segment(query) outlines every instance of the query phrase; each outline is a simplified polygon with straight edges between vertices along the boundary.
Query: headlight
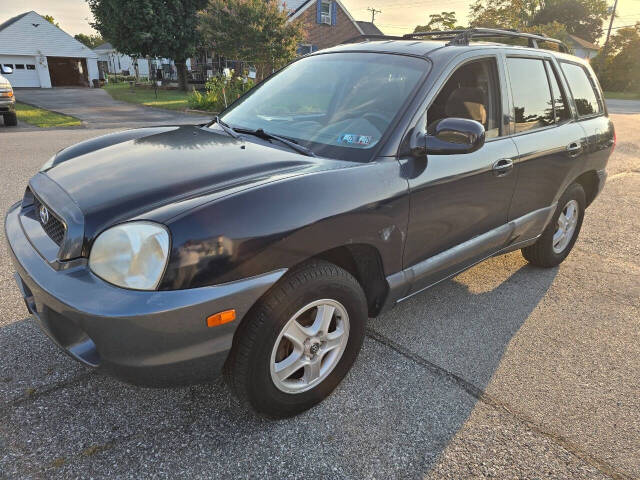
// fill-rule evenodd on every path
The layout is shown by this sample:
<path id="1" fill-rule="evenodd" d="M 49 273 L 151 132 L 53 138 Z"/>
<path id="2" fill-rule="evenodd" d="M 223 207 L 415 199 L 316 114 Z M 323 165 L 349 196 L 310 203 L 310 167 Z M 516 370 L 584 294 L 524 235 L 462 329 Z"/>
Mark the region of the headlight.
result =
<path id="1" fill-rule="evenodd" d="M 118 286 L 132 289 L 145 290 L 153 290 L 157 288 L 163 274 L 168 259 L 169 243 L 169 234 L 165 227 L 159 224 L 145 221 L 136 221 L 115 226 L 105 231 L 98 236 L 94 243 L 89 256 L 89 268 L 98 276 L 104 280 Z"/>

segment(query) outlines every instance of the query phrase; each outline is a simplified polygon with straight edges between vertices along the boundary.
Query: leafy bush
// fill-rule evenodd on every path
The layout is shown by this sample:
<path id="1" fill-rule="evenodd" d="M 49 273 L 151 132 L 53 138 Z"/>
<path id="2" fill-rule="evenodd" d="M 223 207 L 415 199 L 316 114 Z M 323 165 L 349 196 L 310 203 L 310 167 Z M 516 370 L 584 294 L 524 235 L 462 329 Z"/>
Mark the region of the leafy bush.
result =
<path id="1" fill-rule="evenodd" d="M 189 107 L 195 109 L 220 112 L 249 90 L 254 87 L 255 83 L 250 79 L 245 79 L 241 77 L 233 77 L 229 79 L 222 76 L 216 76 L 208 80 L 205 86 L 205 92 L 201 93 L 197 91 L 193 92 L 188 98 Z"/>

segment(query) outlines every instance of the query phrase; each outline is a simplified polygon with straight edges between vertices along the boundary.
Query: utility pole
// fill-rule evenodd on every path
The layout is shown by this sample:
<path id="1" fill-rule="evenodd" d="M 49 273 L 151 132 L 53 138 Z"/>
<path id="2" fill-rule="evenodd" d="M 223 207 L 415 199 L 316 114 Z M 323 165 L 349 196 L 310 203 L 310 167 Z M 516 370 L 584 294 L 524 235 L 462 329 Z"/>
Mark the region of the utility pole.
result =
<path id="1" fill-rule="evenodd" d="M 369 8 L 366 9 L 369 11 L 371 11 L 372 15 L 372 19 L 371 22 L 374 23 L 376 13 L 382 13 L 382 11 L 378 10 L 377 10 L 374 8 L 369 7 Z M 616 1 L 617 3 L 617 0 Z"/>
<path id="2" fill-rule="evenodd" d="M 613 21 L 614 21 L 618 0 L 615 0 L 612 10 L 611 15 L 610 21 L 604 46 L 603 49 L 606 52 L 607 47 L 610 36 Z"/>

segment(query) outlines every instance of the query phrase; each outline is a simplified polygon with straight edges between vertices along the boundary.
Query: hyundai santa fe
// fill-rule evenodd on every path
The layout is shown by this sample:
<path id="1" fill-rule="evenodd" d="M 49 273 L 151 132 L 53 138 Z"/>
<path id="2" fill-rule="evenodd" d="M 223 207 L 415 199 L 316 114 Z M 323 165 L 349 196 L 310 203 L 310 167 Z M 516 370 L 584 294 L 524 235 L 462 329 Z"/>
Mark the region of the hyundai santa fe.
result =
<path id="1" fill-rule="evenodd" d="M 76 360 L 133 383 L 158 386 L 208 381 L 222 373 L 238 400 L 273 418 L 294 415 L 321 401 L 339 384 L 354 363 L 362 344 L 367 321 L 404 300 L 492 256 L 520 249 L 531 265 L 554 268 L 567 257 L 577 239 L 586 209 L 603 187 L 615 137 L 598 82 L 589 64 L 571 55 L 558 40 L 506 31 L 476 29 L 412 34 L 405 37 L 366 37 L 300 58 L 252 89 L 207 125 L 140 128 L 106 135 L 63 149 L 47 161 L 6 216 L 5 227 L 19 287 L 28 309 L 53 341 Z M 491 43 L 491 39 L 525 42 L 525 46 Z M 555 50 L 539 48 L 544 41 Z"/>

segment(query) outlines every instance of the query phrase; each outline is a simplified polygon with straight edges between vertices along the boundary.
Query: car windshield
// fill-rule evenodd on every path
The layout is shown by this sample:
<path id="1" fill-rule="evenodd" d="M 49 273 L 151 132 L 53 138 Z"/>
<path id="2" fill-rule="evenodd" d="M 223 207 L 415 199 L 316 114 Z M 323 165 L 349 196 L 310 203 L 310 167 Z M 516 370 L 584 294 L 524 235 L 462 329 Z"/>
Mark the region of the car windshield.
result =
<path id="1" fill-rule="evenodd" d="M 425 60 L 407 56 L 371 53 L 338 53 L 311 56 L 299 60 L 265 81 L 240 100 L 221 116 L 222 121 L 236 129 L 260 130 L 290 139 L 310 149 L 317 155 L 350 160 L 364 161 L 370 158 L 371 150 L 381 139 L 406 102 L 413 94 L 420 80 L 428 72 L 428 64 Z"/>

